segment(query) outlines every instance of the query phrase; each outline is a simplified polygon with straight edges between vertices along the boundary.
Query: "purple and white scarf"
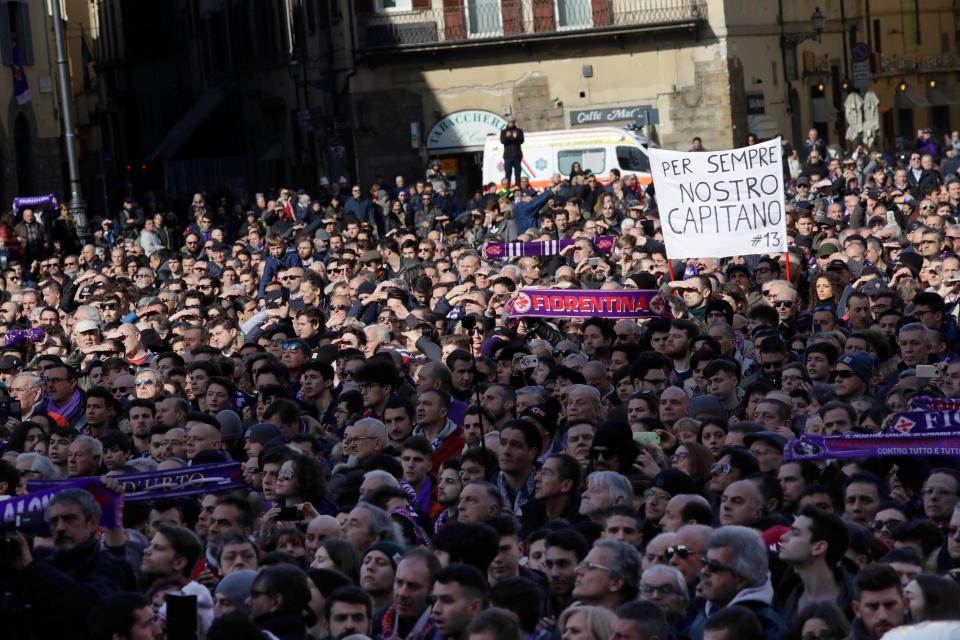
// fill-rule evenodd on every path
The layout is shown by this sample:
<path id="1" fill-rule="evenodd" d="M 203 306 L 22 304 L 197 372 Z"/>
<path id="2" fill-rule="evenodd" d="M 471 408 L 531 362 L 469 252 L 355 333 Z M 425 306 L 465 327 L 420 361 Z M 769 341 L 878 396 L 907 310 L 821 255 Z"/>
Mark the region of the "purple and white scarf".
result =
<path id="1" fill-rule="evenodd" d="M 574 244 L 576 240 L 570 239 L 528 242 L 490 243 L 483 249 L 486 259 L 507 259 L 525 257 L 535 257 L 559 255 L 563 249 Z M 611 253 L 614 249 L 616 236 L 595 236 L 593 239 L 594 245 L 598 253 Z"/>

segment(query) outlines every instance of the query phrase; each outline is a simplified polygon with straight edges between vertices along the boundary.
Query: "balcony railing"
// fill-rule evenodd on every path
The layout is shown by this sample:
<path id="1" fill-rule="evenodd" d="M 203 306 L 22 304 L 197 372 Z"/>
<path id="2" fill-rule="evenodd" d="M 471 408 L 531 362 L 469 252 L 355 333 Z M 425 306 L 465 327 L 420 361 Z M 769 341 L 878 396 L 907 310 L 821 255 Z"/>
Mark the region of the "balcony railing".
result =
<path id="1" fill-rule="evenodd" d="M 430 46 L 478 41 L 582 31 L 603 28 L 651 27 L 687 23 L 698 23 L 707 20 L 706 0 L 459 0 L 436 0 L 431 8 L 406 12 L 362 15 L 359 22 L 359 47 L 367 50 Z"/>

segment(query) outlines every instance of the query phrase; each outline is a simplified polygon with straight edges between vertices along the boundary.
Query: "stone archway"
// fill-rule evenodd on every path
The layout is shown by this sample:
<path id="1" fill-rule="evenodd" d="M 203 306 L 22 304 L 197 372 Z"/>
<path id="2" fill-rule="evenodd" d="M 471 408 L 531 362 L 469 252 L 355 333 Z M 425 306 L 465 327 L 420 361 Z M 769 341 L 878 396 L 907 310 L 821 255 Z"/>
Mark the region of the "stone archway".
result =
<path id="1" fill-rule="evenodd" d="M 13 136 L 15 160 L 15 167 L 17 179 L 17 191 L 16 196 L 29 196 L 34 195 L 34 173 L 33 160 L 32 137 L 30 124 L 25 114 L 21 113 L 16 116 L 13 131 Z"/>

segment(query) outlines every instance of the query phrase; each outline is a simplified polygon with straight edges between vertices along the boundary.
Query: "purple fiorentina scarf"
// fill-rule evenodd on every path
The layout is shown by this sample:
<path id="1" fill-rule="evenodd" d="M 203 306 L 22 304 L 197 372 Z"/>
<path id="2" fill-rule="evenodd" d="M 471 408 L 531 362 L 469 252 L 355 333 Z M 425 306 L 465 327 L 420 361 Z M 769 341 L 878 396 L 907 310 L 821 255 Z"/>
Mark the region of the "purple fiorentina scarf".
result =
<path id="1" fill-rule="evenodd" d="M 808 434 L 789 442 L 784 451 L 784 461 L 836 459 L 848 459 L 893 456 L 939 456 L 960 457 L 960 433 L 942 432 L 917 434 L 886 433 L 872 434 L 849 434 L 841 436 L 829 436 Z"/>
<path id="2" fill-rule="evenodd" d="M 570 239 L 563 239 L 559 240 L 526 242 L 496 243 L 488 243 L 483 251 L 487 259 L 507 259 L 523 257 L 535 257 L 559 255 L 563 249 L 574 244 L 576 240 Z M 615 245 L 616 236 L 595 236 L 593 239 L 594 245 L 598 253 L 611 253 Z"/>
<path id="3" fill-rule="evenodd" d="M 80 408 L 82 400 L 82 392 L 77 388 L 64 407 L 58 407 L 51 398 L 47 400 L 47 411 L 58 416 L 62 417 L 66 424 L 69 424 L 70 416 L 74 415 Z"/>

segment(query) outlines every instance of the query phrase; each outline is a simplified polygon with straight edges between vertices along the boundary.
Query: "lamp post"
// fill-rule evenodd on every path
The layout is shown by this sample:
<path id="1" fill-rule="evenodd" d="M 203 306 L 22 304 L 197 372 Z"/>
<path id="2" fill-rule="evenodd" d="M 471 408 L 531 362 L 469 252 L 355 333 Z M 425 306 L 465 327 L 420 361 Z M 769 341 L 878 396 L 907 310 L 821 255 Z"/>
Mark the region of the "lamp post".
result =
<path id="1" fill-rule="evenodd" d="M 825 26 L 826 19 L 819 6 L 817 6 L 810 18 L 811 32 L 807 32 L 790 34 L 781 34 L 781 46 L 783 49 L 794 48 L 799 44 L 806 41 L 815 39 L 819 42 Z"/>
<path id="2" fill-rule="evenodd" d="M 784 72 L 784 87 L 786 94 L 787 113 L 792 114 L 794 110 L 794 103 L 796 99 L 796 93 L 792 86 L 792 82 L 796 73 L 796 46 L 803 42 L 815 39 L 819 42 L 825 26 L 826 18 L 818 5 L 810 17 L 810 25 L 811 31 L 786 34 L 783 12 L 783 0 L 778 0 L 780 35 L 779 41 L 781 52 L 782 67 Z M 801 139 L 799 118 L 793 117 L 791 121 L 791 133 L 794 140 Z M 793 62 L 792 67 L 788 65 L 788 55 Z M 793 74 L 788 70 L 792 68 Z"/>
<path id="3" fill-rule="evenodd" d="M 80 241 L 85 244 L 91 236 L 87 218 L 87 207 L 82 195 L 75 142 L 72 97 L 64 34 L 62 12 L 59 0 L 53 0 L 51 4 L 53 16 L 57 56 L 57 62 L 61 109 L 63 116 L 63 125 L 71 194 L 69 207 Z"/>

